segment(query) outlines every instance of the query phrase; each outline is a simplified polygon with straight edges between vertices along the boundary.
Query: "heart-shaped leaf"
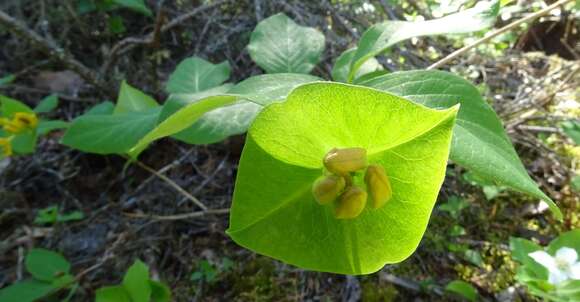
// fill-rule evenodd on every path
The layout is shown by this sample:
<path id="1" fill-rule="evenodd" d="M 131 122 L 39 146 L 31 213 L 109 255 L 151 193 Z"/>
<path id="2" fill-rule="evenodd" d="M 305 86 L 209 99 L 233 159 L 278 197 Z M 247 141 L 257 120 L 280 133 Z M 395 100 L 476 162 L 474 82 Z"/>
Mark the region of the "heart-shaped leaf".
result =
<path id="1" fill-rule="evenodd" d="M 195 93 L 203 91 L 220 85 L 226 81 L 230 76 L 231 69 L 227 60 L 219 64 L 214 64 L 197 57 L 193 57 L 184 60 L 179 63 L 176 69 L 171 75 L 167 83 L 166 90 L 170 93 L 174 94 L 176 93 L 180 94 Z"/>
<path id="2" fill-rule="evenodd" d="M 29 251 L 25 259 L 25 264 L 27 269 L 36 279 L 44 281 L 52 281 L 69 272 L 70 268 L 70 264 L 61 254 L 44 249 L 37 248 Z"/>
<path id="3" fill-rule="evenodd" d="M 314 28 L 299 26 L 292 20 L 282 13 L 280 13 L 269 17 L 260 22 L 252 33 L 248 47 L 249 54 L 255 62 L 268 73 L 310 73 L 313 68 L 317 64 L 324 49 L 325 39 L 323 35 Z"/>
<path id="4" fill-rule="evenodd" d="M 501 184 L 544 200 L 558 219 L 562 218 L 561 212 L 551 199 L 542 192 L 528 174 L 520 160 L 504 130 L 501 121 L 491 107 L 484 101 L 476 87 L 465 80 L 448 72 L 438 71 L 409 71 L 394 73 L 374 78 L 360 84 L 393 93 L 432 108 L 448 108 L 457 104 L 461 104 L 461 108 L 457 117 L 457 124 L 455 128 L 450 157 L 453 161 L 473 171 L 484 178 L 494 180 Z"/>
<path id="5" fill-rule="evenodd" d="M 143 92 L 131 86 L 123 80 L 121 86 L 117 103 L 114 110 L 114 114 L 143 111 L 149 109 L 159 106 L 155 100 L 151 97 Z"/>
<path id="6" fill-rule="evenodd" d="M 416 248 L 424 232 L 444 177 L 456 108 L 439 111 L 427 108 L 396 96 L 376 90 L 358 86 L 327 82 L 306 84 L 294 89 L 285 102 L 272 104 L 262 111 L 251 126 L 241 160 L 236 183 L 228 233 L 238 244 L 260 253 L 306 269 L 348 274 L 363 274 L 375 272 L 387 263 L 399 262 L 408 257 Z M 392 197 L 382 208 L 372 210 L 369 206 L 355 219 L 336 219 L 334 213 L 334 205 L 320 205 L 315 201 L 312 191 L 313 184 L 323 173 L 322 159 L 330 149 L 356 147 L 367 149 L 368 163 L 383 166 L 391 181 Z M 356 185 L 365 188 L 359 172 L 352 180 Z"/>
<path id="7" fill-rule="evenodd" d="M 391 46 L 401 41 L 415 37 L 448 34 L 454 34 L 474 32 L 482 30 L 491 26 L 494 22 L 499 12 L 499 1 L 495 0 L 493 1 L 482 1 L 477 3 L 475 7 L 450 15 L 437 19 L 425 21 L 410 22 L 406 21 L 387 21 L 375 25 L 369 28 L 363 35 L 360 40 L 350 63 L 350 67 L 348 73 L 347 82 L 353 82 L 358 71 L 365 62 L 383 52 Z"/>

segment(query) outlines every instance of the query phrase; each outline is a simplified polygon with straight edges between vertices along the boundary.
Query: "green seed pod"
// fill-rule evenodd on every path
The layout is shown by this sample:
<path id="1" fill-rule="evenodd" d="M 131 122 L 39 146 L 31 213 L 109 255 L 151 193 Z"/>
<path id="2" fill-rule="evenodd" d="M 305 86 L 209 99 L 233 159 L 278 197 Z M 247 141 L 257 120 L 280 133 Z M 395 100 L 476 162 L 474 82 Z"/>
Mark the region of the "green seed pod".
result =
<path id="1" fill-rule="evenodd" d="M 355 218 L 361 214 L 365 207 L 367 199 L 367 193 L 359 187 L 355 186 L 350 186 L 341 196 L 339 202 L 335 209 L 335 217 L 338 219 L 350 219 Z"/>
<path id="2" fill-rule="evenodd" d="M 371 197 L 372 201 L 372 208 L 377 209 L 382 207 L 392 198 L 392 190 L 391 185 L 384 168 L 380 165 L 372 164 L 367 168 L 364 179 Z"/>
<path id="3" fill-rule="evenodd" d="M 345 179 L 342 177 L 334 175 L 329 175 L 331 176 L 322 177 L 316 180 L 313 185 L 312 190 L 314 196 L 317 202 L 322 205 L 327 204 L 335 200 L 345 188 Z"/>
<path id="4" fill-rule="evenodd" d="M 328 152 L 324 158 L 323 162 L 326 168 L 331 172 L 338 175 L 345 175 L 351 172 L 357 171 L 365 168 L 367 164 L 367 157 L 366 150 L 362 148 L 350 148 L 340 149 L 334 148 Z"/>

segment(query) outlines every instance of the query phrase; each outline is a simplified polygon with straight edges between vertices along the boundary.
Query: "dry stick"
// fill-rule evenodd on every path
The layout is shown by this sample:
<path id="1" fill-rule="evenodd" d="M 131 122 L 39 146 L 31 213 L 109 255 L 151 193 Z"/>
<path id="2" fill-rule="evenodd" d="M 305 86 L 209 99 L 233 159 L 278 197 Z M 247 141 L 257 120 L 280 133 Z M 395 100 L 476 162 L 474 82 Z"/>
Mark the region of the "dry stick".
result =
<path id="1" fill-rule="evenodd" d="M 438 68 L 446 64 L 465 53 L 471 49 L 490 40 L 495 37 L 516 27 L 524 23 L 529 22 L 538 18 L 546 14 L 552 10 L 560 6 L 575 1 L 573 0 L 561 0 L 556 2 L 541 10 L 526 17 L 511 23 L 474 42 L 459 49 L 450 54 L 444 58 L 433 64 L 426 69 L 429 70 Z"/>
<path id="2" fill-rule="evenodd" d="M 139 45 L 145 45 L 154 43 L 155 31 L 142 37 L 129 37 L 122 40 L 112 47 L 107 59 L 101 69 L 101 73 L 105 76 L 107 75 L 110 69 L 119 56 L 129 51 Z M 185 14 L 179 16 L 171 20 L 166 24 L 162 26 L 157 34 L 163 33 L 207 10 L 231 1 L 232 0 L 219 0 L 210 4 L 199 7 Z"/>
<path id="3" fill-rule="evenodd" d="M 228 214 L 231 210 L 226 208 L 227 209 L 210 209 L 202 211 L 197 211 L 189 213 L 170 215 L 164 216 L 158 215 L 154 215 L 135 213 L 123 213 L 127 216 L 133 218 L 151 218 L 157 220 L 163 221 L 180 220 L 200 217 L 208 215 L 213 215 Z"/>
<path id="4" fill-rule="evenodd" d="M 40 49 L 52 57 L 60 61 L 70 69 L 80 75 L 83 79 L 109 94 L 111 93 L 103 81 L 100 81 L 96 73 L 77 60 L 69 53 L 59 46 L 55 45 L 35 32 L 31 30 L 24 24 L 8 15 L 4 12 L 0 10 L 0 25 L 4 26 L 10 31 L 26 40 L 35 47 Z"/>
<path id="5" fill-rule="evenodd" d="M 166 176 L 160 173 L 156 170 L 139 161 L 135 161 L 136 164 L 145 170 L 153 174 L 165 182 L 194 203 L 200 207 L 203 211 L 204 212 L 208 211 L 208 208 L 195 197 L 189 193 L 184 189 L 172 180 Z"/>

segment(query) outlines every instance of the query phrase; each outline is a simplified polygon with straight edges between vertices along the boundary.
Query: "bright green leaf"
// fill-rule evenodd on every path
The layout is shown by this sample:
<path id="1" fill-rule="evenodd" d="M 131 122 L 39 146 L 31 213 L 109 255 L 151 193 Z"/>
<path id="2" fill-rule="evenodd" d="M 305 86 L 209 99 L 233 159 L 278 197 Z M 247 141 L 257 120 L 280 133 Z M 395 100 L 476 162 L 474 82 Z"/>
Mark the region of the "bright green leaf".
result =
<path id="1" fill-rule="evenodd" d="M 510 237 L 510 247 L 512 255 L 512 258 L 524 265 L 526 270 L 530 272 L 536 278 L 547 280 L 548 276 L 548 273 L 546 269 L 529 256 L 529 254 L 536 251 L 543 250 L 543 248 L 537 244 L 529 240 L 522 238 Z"/>
<path id="2" fill-rule="evenodd" d="M 197 57 L 191 57 L 180 62 L 177 67 L 168 80 L 166 89 L 169 93 L 176 94 L 186 94 L 197 93 L 220 85 L 226 81 L 230 76 L 231 69 L 227 60 L 219 64 L 214 64 Z"/>
<path id="3" fill-rule="evenodd" d="M 145 4 L 144 0 L 112 0 L 114 3 L 140 13 L 146 16 L 152 16 L 153 14 L 149 8 Z"/>
<path id="4" fill-rule="evenodd" d="M 58 95 L 54 94 L 53 94 L 46 97 L 40 101 L 38 105 L 34 108 L 34 112 L 37 113 L 44 113 L 52 111 L 57 108 L 58 104 Z"/>
<path id="5" fill-rule="evenodd" d="M 291 92 L 286 102 L 272 104 L 262 111 L 251 126 L 240 162 L 236 183 L 228 233 L 236 243 L 257 252 L 306 269 L 348 274 L 365 274 L 375 272 L 386 264 L 400 262 L 409 256 L 416 248 L 424 232 L 444 177 L 454 121 L 457 108 L 440 111 L 430 109 L 401 98 L 373 89 L 336 83 L 313 83 L 300 86 Z M 376 210 L 366 209 L 355 219 L 335 219 L 333 205 L 321 206 L 314 200 L 311 190 L 313 182 L 323 173 L 322 159 L 328 151 L 334 148 L 359 147 L 367 149 L 369 162 L 384 166 L 391 181 L 393 197 L 383 208 Z M 354 183 L 361 185 L 363 175 L 355 175 Z"/>
<path id="6" fill-rule="evenodd" d="M 161 282 L 150 280 L 151 294 L 151 298 L 152 302 L 167 302 L 171 301 L 171 291 L 169 287 L 165 284 Z"/>
<path id="7" fill-rule="evenodd" d="M 567 247 L 575 249 L 580 255 L 580 229 L 576 229 L 560 234 L 556 239 L 552 240 L 548 246 L 548 254 L 555 255 L 558 250 L 563 247 Z"/>
<path id="8" fill-rule="evenodd" d="M 55 289 L 51 283 L 37 280 L 26 280 L 1 289 L 0 290 L 0 301 L 5 302 L 33 302 L 37 301 L 41 298 L 51 293 Z"/>
<path id="9" fill-rule="evenodd" d="M 131 86 L 124 81 L 123 81 L 121 86 L 117 103 L 114 110 L 114 114 L 126 113 L 131 112 L 138 112 L 143 111 L 154 108 L 159 106 L 155 100 L 151 97 L 139 90 Z"/>
<path id="10" fill-rule="evenodd" d="M 488 28 L 494 23 L 499 11 L 499 1 L 484 1 L 477 3 L 475 7 L 450 15 L 437 19 L 425 21 L 412 22 L 404 21 L 387 21 L 374 25 L 366 31 L 361 38 L 351 62 L 347 80 L 349 82 L 353 82 L 358 71 L 366 61 L 380 54 L 393 45 L 401 41 L 414 37 L 447 34 L 454 34 L 474 32 Z"/>
<path id="11" fill-rule="evenodd" d="M 569 121 L 563 122 L 561 126 L 564 133 L 568 136 L 573 140 L 575 144 L 580 145 L 580 122 L 574 121 Z"/>
<path id="12" fill-rule="evenodd" d="M 333 67 L 331 74 L 334 81 L 347 82 L 350 68 L 350 64 L 357 50 L 356 48 L 351 48 L 342 53 L 337 59 Z M 378 71 L 383 69 L 379 62 L 373 57 L 365 61 L 357 71 L 354 77 L 354 81 L 363 75 Z"/>
<path id="13" fill-rule="evenodd" d="M 158 139 L 178 133 L 191 125 L 204 114 L 210 111 L 224 106 L 231 105 L 238 101 L 240 97 L 227 95 L 219 95 L 217 96 L 213 96 L 202 99 L 183 107 L 155 127 L 143 132 L 145 135 L 139 140 L 132 144 L 128 154 L 132 157 L 135 158 L 152 142 Z"/>
<path id="14" fill-rule="evenodd" d="M 460 280 L 456 280 L 451 282 L 446 286 L 445 290 L 449 292 L 455 293 L 461 296 L 469 301 L 476 301 L 478 294 L 477 290 L 470 284 L 466 282 Z"/>
<path id="15" fill-rule="evenodd" d="M 62 143 L 70 147 L 86 152 L 101 154 L 120 154 L 125 153 L 139 141 L 143 137 L 155 127 L 161 108 L 159 107 L 141 112 L 135 112 L 123 113 L 112 115 L 104 115 L 96 114 L 84 115 L 74 120 L 62 139 Z"/>
<path id="16" fill-rule="evenodd" d="M 282 13 L 279 13 L 262 20 L 251 34 L 248 50 L 253 60 L 268 73 L 302 73 L 309 74 L 319 61 L 324 48 L 325 40 L 324 36 L 316 29 L 297 25 L 295 22 Z"/>
<path id="17" fill-rule="evenodd" d="M 12 117 L 15 113 L 20 112 L 34 113 L 33 112 L 33 110 L 25 104 L 17 100 L 1 95 L 0 96 L 0 108 L 1 114 L 0 116 L 5 117 Z"/>
<path id="18" fill-rule="evenodd" d="M 109 286 L 107 287 L 102 287 L 96 291 L 96 302 L 137 302 L 132 300 L 129 294 L 125 288 L 121 286 Z M 147 302 L 149 300 L 141 300 Z"/>
<path id="19" fill-rule="evenodd" d="M 132 266 L 128 270 L 125 276 L 124 276 L 122 284 L 125 289 L 129 294 L 133 301 L 149 301 L 150 299 L 152 290 L 149 281 L 149 270 L 147 266 L 142 262 L 140 260 L 136 260 Z"/>
<path id="20" fill-rule="evenodd" d="M 520 160 L 504 130 L 502 123 L 491 107 L 484 101 L 476 87 L 465 80 L 450 73 L 439 71 L 410 71 L 406 72 L 398 72 L 374 78 L 361 84 L 367 86 L 383 90 L 409 99 L 432 108 L 448 108 L 457 104 L 461 104 L 461 108 L 457 117 L 457 124 L 454 129 L 454 136 L 452 144 L 450 159 L 459 164 L 475 172 L 486 179 L 492 179 L 501 184 L 544 200 L 558 219 L 562 219 L 562 214 L 553 201 L 539 189 L 535 182 L 531 179 Z"/>
<path id="21" fill-rule="evenodd" d="M 70 264 L 61 254 L 41 248 L 36 248 L 30 250 L 26 256 L 25 263 L 26 268 L 36 279 L 44 281 L 52 281 L 64 274 L 68 273 L 70 269 Z"/>
<path id="22" fill-rule="evenodd" d="M 481 267 L 484 263 L 483 259 L 480 252 L 475 250 L 473 250 L 469 249 L 465 251 L 463 255 L 464 259 L 468 261 L 477 266 L 479 266 Z"/>

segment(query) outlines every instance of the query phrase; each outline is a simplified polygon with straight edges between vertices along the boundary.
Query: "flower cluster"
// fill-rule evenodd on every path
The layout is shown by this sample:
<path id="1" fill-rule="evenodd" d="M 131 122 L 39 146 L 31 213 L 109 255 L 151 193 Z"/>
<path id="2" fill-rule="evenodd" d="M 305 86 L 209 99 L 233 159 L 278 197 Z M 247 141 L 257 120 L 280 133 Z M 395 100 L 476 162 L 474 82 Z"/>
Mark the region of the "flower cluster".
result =
<path id="1" fill-rule="evenodd" d="M 317 202 L 322 205 L 330 204 L 337 200 L 335 207 L 335 217 L 339 219 L 350 219 L 355 218 L 361 214 L 366 205 L 368 195 L 370 194 L 372 208 L 377 209 L 383 207 L 392 196 L 392 191 L 390 183 L 385 170 L 382 166 L 375 164 L 368 164 L 366 150 L 362 148 L 354 148 L 336 149 L 329 150 L 323 160 L 324 165 L 327 171 L 325 176 L 323 176 L 314 182 L 312 191 Z M 368 192 L 353 183 L 353 177 L 355 173 L 366 169 L 364 179 Z"/>
<path id="2" fill-rule="evenodd" d="M 33 130 L 37 127 L 38 123 L 38 118 L 34 113 L 22 112 L 16 112 L 11 119 L 7 118 L 0 118 L 0 125 L 5 132 L 12 135 L 5 137 L 0 137 L 0 145 L 1 155 L 4 157 L 10 157 L 13 153 L 12 144 L 12 140 L 15 135 L 21 134 L 27 131 Z"/>

